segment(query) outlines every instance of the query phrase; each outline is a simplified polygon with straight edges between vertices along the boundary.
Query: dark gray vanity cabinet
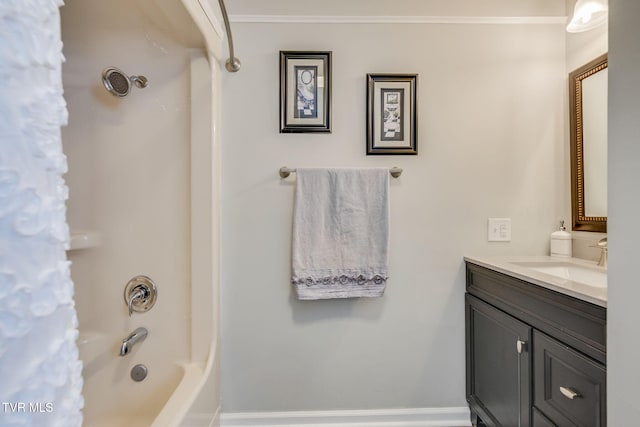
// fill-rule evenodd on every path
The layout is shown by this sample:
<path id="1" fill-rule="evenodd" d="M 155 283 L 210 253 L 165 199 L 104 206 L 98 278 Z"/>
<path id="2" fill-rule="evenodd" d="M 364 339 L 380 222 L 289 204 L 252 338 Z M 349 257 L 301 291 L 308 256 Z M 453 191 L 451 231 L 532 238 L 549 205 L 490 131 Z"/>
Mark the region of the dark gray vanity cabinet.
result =
<path id="1" fill-rule="evenodd" d="M 466 394 L 473 426 L 506 427 L 606 427 L 606 308 L 583 301 L 472 263 L 467 263 L 466 324 Z"/>

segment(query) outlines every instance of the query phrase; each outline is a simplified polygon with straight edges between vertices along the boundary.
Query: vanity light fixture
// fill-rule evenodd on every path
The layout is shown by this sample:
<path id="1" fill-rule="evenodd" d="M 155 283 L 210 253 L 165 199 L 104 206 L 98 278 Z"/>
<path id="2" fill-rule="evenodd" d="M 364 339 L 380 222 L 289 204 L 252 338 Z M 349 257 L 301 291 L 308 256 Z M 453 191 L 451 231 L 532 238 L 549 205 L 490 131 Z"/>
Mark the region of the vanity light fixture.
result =
<path id="1" fill-rule="evenodd" d="M 574 9 L 573 17 L 567 26 L 565 31 L 572 33 L 582 32 L 590 30 L 607 22 L 608 16 L 608 0 L 577 0 Z"/>

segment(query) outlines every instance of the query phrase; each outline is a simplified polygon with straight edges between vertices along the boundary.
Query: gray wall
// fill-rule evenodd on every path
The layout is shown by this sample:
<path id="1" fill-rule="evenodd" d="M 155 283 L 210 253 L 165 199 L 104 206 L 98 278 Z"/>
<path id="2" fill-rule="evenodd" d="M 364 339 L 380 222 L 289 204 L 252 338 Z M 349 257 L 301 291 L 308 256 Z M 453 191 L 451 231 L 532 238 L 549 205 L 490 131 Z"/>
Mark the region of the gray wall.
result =
<path id="1" fill-rule="evenodd" d="M 637 82 L 640 71 L 640 50 L 638 46 L 640 31 L 636 21 L 640 15 L 640 3 L 636 0 L 610 0 L 609 99 L 609 179 L 609 219 L 608 228 L 610 252 L 608 302 L 608 425 L 613 427 L 637 425 L 640 418 L 640 403 L 636 396 L 640 375 L 638 364 L 639 340 L 631 333 L 640 321 L 638 306 L 640 299 L 640 288 L 637 283 L 640 230 L 636 225 L 640 208 L 640 193 L 637 188 L 640 181 L 640 170 L 638 163 L 640 156 L 640 87 Z"/>
<path id="2" fill-rule="evenodd" d="M 566 85 L 565 36 L 563 24 L 527 25 L 265 24 L 235 23 L 234 38 L 244 66 L 239 73 L 224 75 L 222 224 L 222 403 L 224 412 L 464 406 L 464 254 L 547 254 L 550 233 L 561 218 L 568 219 L 568 188 L 557 183 L 569 182 L 565 143 Z M 405 173 L 391 184 L 390 278 L 385 296 L 379 299 L 298 302 L 290 290 L 290 245 L 294 176 L 280 181 L 277 171 L 283 165 L 299 167 L 401 166 Z M 333 50 L 333 133 L 329 135 L 287 135 L 278 133 L 279 50 Z M 365 74 L 371 72 L 419 73 L 419 156 L 365 156 Z M 512 243 L 487 243 L 488 217 L 512 217 L 513 237 Z"/>

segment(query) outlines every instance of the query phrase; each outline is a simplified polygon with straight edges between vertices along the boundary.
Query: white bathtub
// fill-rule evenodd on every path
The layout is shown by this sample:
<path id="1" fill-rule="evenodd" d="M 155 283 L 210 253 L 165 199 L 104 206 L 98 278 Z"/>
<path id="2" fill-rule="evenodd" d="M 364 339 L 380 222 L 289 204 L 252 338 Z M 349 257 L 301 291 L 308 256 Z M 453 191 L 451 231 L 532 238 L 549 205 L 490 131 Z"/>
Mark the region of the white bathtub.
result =
<path id="1" fill-rule="evenodd" d="M 98 401 L 98 405 L 89 405 L 86 410 L 84 425 L 92 427 L 112 427 L 116 426 L 139 427 L 155 426 L 160 427 L 178 425 L 193 403 L 203 385 L 203 380 L 207 378 L 207 364 L 187 363 L 180 364 L 174 363 L 163 367 L 162 375 L 156 375 L 162 360 L 152 361 L 146 364 L 149 370 L 149 377 L 139 384 L 132 384 L 128 374 L 129 369 L 135 364 L 134 359 L 126 358 L 135 355 L 135 351 L 126 357 L 114 359 L 114 348 L 104 334 L 85 332 L 80 335 L 78 342 L 81 358 L 84 364 L 83 376 L 85 383 L 85 389 L 95 389 L 94 394 L 102 392 L 102 396 L 91 396 Z M 112 389 L 119 389 L 123 393 L 119 397 L 126 401 L 126 405 L 109 397 Z M 141 394 L 145 396 L 144 402 L 140 398 Z M 109 389 L 102 386 L 109 383 Z"/>
<path id="2" fill-rule="evenodd" d="M 70 167 L 66 179 L 69 186 L 68 219 L 71 230 L 85 230 L 88 237 L 69 251 L 80 328 L 79 349 L 83 365 L 84 426 L 177 426 L 207 384 L 218 381 L 209 375 L 217 364 L 218 238 L 218 151 L 216 137 L 219 67 L 215 57 L 220 39 L 211 26 L 216 17 L 204 17 L 195 0 L 183 0 L 184 5 L 173 0 L 68 0 L 61 10 L 64 53 L 67 61 L 63 68 L 63 84 L 69 111 L 69 126 L 63 129 L 63 147 Z M 158 300 L 150 311 L 129 316 L 123 296 L 124 288 L 130 278 L 143 274 L 153 278 L 158 288 Z M 150 81 L 147 89 L 134 88 L 125 98 L 115 98 L 101 86 L 101 71 L 111 65 L 130 75 L 144 75 Z M 149 329 L 148 337 L 135 345 L 129 355 L 118 356 L 122 340 L 140 325 Z M 134 365 L 145 364 L 148 376 L 138 383 L 129 376 Z M 218 405 L 217 392 L 200 398 Z"/>

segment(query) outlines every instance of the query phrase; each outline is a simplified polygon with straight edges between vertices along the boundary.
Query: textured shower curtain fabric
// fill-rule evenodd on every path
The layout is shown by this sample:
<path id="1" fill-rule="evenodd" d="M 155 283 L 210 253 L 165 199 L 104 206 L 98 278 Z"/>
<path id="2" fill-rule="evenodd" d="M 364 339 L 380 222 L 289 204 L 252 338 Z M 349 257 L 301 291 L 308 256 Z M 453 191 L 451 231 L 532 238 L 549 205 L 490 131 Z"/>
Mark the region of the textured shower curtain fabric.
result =
<path id="1" fill-rule="evenodd" d="M 292 282 L 299 300 L 362 297 L 378 297 L 383 295 L 388 277 L 389 194 L 389 170 L 384 168 L 325 169 L 298 168 L 294 205 L 292 248 Z"/>
<path id="2" fill-rule="evenodd" d="M 63 176 L 67 171 L 67 162 L 62 147 L 60 127 L 67 123 L 67 110 L 63 95 L 61 66 L 63 57 L 60 29 L 60 0 L 22 0 L 18 1 L 0 1 L 0 73 L 3 77 L 0 92 L 0 277 L 0 400 L 0 426 L 78 427 L 82 425 L 82 366 L 77 347 L 78 321 L 73 298 L 74 288 L 70 275 L 70 263 L 65 255 L 69 242 L 69 233 L 65 215 L 68 192 Z"/>

